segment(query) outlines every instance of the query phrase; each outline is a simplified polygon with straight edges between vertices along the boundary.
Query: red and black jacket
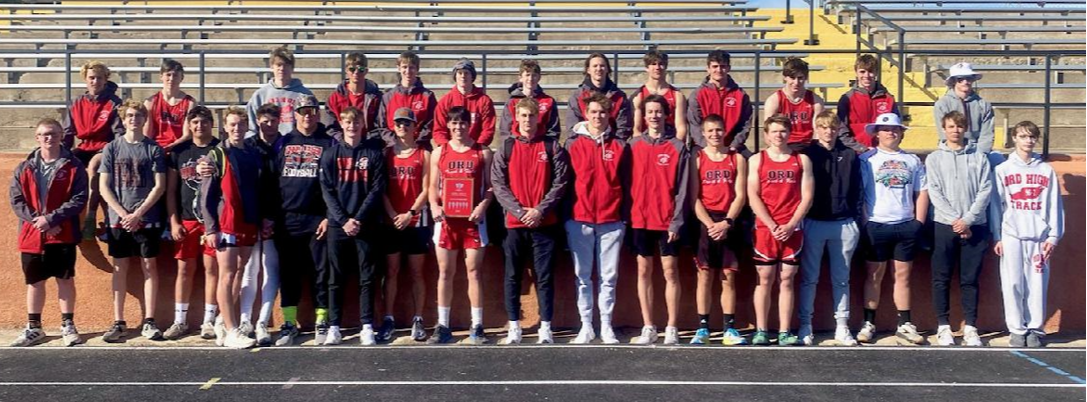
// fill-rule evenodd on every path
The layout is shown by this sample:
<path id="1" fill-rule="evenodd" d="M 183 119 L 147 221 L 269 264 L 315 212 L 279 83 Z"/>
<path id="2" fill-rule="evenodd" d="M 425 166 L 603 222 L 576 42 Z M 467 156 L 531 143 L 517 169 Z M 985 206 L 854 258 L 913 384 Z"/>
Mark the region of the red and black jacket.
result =
<path id="1" fill-rule="evenodd" d="M 377 121 L 382 129 L 382 135 L 387 144 L 395 142 L 395 132 L 391 130 L 395 127 L 394 115 L 396 110 L 402 107 L 409 107 L 414 113 L 417 121 L 416 126 L 417 130 L 416 141 L 423 148 L 429 151 L 432 149 L 431 144 L 433 121 L 437 104 L 437 100 L 433 92 L 423 86 L 422 79 L 417 79 L 411 87 L 404 87 L 399 84 L 384 93 L 378 115 L 382 117 Z"/>
<path id="2" fill-rule="evenodd" d="M 531 97 L 539 103 L 539 124 L 538 131 L 543 132 L 548 136 L 556 139 L 560 137 L 562 130 L 556 100 L 545 93 L 542 87 L 537 86 Z M 519 132 L 519 125 L 516 120 L 516 106 L 521 100 L 527 98 L 521 83 L 515 83 L 507 89 L 510 95 L 505 105 L 498 127 L 498 134 L 501 141 Z"/>
<path id="3" fill-rule="evenodd" d="M 602 87 L 598 88 L 593 85 L 590 79 L 586 78 L 573 93 L 567 102 L 566 124 L 569 131 L 573 133 L 575 124 L 587 120 L 586 113 L 588 105 L 587 100 L 594 93 L 602 93 L 612 101 L 612 107 L 609 112 L 612 134 L 621 139 L 629 139 L 633 131 L 633 109 L 631 100 L 626 95 L 609 77 Z"/>
<path id="4" fill-rule="evenodd" d="M 207 233 L 217 233 L 240 234 L 246 231 L 259 230 L 264 219 L 273 220 L 276 214 L 274 203 L 262 202 L 263 195 L 275 193 L 275 181 L 270 179 L 270 172 L 266 171 L 267 164 L 265 154 L 260 148 L 248 146 L 242 147 L 232 147 L 224 142 L 212 149 L 208 155 L 216 169 L 216 173 L 201 181 L 200 198 L 201 217 Z"/>
<path id="5" fill-rule="evenodd" d="M 897 105 L 894 98 L 881 83 L 876 82 L 872 91 L 859 86 L 855 86 L 842 95 L 838 102 L 837 109 L 838 118 L 842 123 L 839 138 L 843 144 L 861 153 L 876 145 L 876 139 L 865 131 L 865 126 L 875 122 L 879 114 L 888 113 L 899 114 Z"/>
<path id="6" fill-rule="evenodd" d="M 496 198 L 506 212 L 506 228 L 522 228 L 526 227 L 520 220 L 527 208 L 535 208 L 541 212 L 542 218 L 541 226 L 551 225 L 558 222 L 558 215 L 555 207 L 565 194 L 569 180 L 569 159 L 564 149 L 558 145 L 558 139 L 544 135 L 542 131 L 537 131 L 536 136 L 530 140 L 519 135 L 504 139 L 502 148 L 495 155 L 491 173 L 492 188 Z"/>
<path id="7" fill-rule="evenodd" d="M 629 197 L 625 196 L 630 183 L 630 149 L 626 141 L 613 135 L 610 129 L 597 138 L 592 138 L 587 129 L 587 122 L 574 126 L 574 135 L 567 140 L 565 147 L 570 159 L 571 185 L 568 190 L 569 194 L 566 198 L 566 217 L 582 223 L 600 224 L 624 221 L 629 217 Z"/>
<path id="8" fill-rule="evenodd" d="M 377 83 L 368 79 L 363 84 L 363 92 L 359 94 L 353 94 L 347 88 L 346 82 L 340 84 L 330 95 L 326 105 L 326 109 L 332 121 L 328 128 L 328 133 L 338 141 L 342 141 L 343 130 L 339 122 L 341 112 L 349 106 L 355 107 L 363 112 L 363 121 L 364 133 L 371 135 L 381 135 L 377 131 L 380 127 L 381 116 L 380 111 L 383 96 Z"/>
<path id="9" fill-rule="evenodd" d="M 116 137 L 123 136 L 125 130 L 116 109 L 123 102 L 116 94 L 118 86 L 110 80 L 98 95 L 85 94 L 74 100 L 70 106 L 65 120 L 63 146 L 70 149 L 77 137 L 81 142 L 75 147 L 81 151 L 92 152 L 99 152 Z"/>
<path id="10" fill-rule="evenodd" d="M 632 158 L 629 192 L 631 201 L 630 222 L 632 228 L 679 233 L 684 221 L 686 210 L 689 176 L 689 153 L 684 143 L 676 138 L 673 130 L 667 130 L 656 140 L 646 133 L 631 140 L 629 145 Z"/>
<path id="11" fill-rule="evenodd" d="M 19 240 L 19 249 L 21 253 L 43 254 L 45 244 L 78 244 L 81 240 L 80 222 L 79 215 L 84 208 L 88 198 L 88 176 L 82 163 L 63 147 L 56 172 L 48 183 L 40 183 L 37 179 L 37 160 L 41 151 L 37 148 L 15 168 L 10 188 L 10 198 L 13 211 L 20 221 Z M 31 224 L 32 220 L 40 216 L 45 216 L 51 227 L 60 227 L 60 231 L 53 236 L 40 231 Z M 48 187 L 45 200 L 40 198 L 42 185 Z"/>
<path id="12" fill-rule="evenodd" d="M 688 128 L 694 144 L 702 147 L 706 146 L 701 126 L 704 118 L 712 114 L 716 114 L 722 117 L 725 123 L 726 142 L 731 139 L 729 147 L 738 151 L 744 151 L 753 112 L 752 105 L 749 97 L 735 82 L 730 75 L 724 87 L 718 88 L 707 77 L 699 87 L 692 91 L 688 99 L 687 109 Z"/>
<path id="13" fill-rule="evenodd" d="M 496 118 L 493 101 L 482 88 L 478 86 L 466 94 L 462 94 L 455 86 L 439 100 L 434 112 L 432 131 L 434 141 L 438 146 L 443 145 L 449 141 L 451 135 L 447 125 L 448 121 L 447 114 L 450 109 L 457 106 L 466 107 L 471 117 L 468 133 L 471 138 L 485 147 L 489 147 L 494 138 L 496 127 Z"/>

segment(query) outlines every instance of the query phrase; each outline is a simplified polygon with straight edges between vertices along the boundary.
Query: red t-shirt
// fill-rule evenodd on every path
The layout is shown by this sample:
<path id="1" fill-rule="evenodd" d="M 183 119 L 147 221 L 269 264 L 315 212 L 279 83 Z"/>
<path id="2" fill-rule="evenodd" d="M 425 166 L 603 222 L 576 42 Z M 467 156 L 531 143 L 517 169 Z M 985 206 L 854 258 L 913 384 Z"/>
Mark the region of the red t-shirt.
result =
<path id="1" fill-rule="evenodd" d="M 735 186 L 737 171 L 735 152 L 728 153 L 722 161 L 714 161 L 703 151 L 699 152 L 699 167 L 700 199 L 707 210 L 712 212 L 727 213 L 736 196 Z"/>
<path id="2" fill-rule="evenodd" d="M 772 160 L 765 149 L 762 153 L 758 174 L 760 189 L 760 197 L 766 206 L 773 220 L 779 224 L 783 224 L 791 220 L 800 203 L 801 197 L 801 182 L 803 170 L 802 162 L 799 155 L 794 152 L 783 162 L 777 162 Z M 765 224 L 760 220 L 756 220 L 756 227 L 766 228 Z"/>
<path id="3" fill-rule="evenodd" d="M 398 157 L 391 147 L 387 151 L 387 158 L 389 169 L 389 179 L 386 194 L 395 211 L 400 215 L 409 211 L 424 188 L 423 178 L 425 162 L 425 151 L 417 148 L 407 157 Z M 420 218 L 422 214 L 412 217 L 411 225 L 420 227 Z"/>

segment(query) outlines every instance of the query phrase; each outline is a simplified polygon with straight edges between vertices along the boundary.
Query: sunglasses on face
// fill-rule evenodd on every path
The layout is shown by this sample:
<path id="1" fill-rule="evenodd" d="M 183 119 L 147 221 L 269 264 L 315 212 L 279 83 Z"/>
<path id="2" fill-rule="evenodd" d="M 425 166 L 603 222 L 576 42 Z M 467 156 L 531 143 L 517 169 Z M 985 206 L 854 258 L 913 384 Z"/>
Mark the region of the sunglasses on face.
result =
<path id="1" fill-rule="evenodd" d="M 399 120 L 395 121 L 395 126 L 407 127 L 411 127 L 414 123 L 410 121 L 406 120 Z"/>
<path id="2" fill-rule="evenodd" d="M 306 107 L 307 108 L 297 109 L 296 112 L 301 115 L 315 115 L 317 114 L 317 110 L 316 108 Z"/>
<path id="3" fill-rule="evenodd" d="M 367 69 L 365 67 L 357 66 L 350 66 L 346 68 L 349 73 L 358 73 L 365 72 Z"/>

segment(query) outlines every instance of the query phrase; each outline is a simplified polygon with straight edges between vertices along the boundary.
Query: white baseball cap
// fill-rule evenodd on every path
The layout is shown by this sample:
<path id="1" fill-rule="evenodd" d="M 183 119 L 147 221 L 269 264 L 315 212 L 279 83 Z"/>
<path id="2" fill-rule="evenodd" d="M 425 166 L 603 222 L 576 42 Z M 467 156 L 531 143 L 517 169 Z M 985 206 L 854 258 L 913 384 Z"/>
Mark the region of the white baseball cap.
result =
<path id="1" fill-rule="evenodd" d="M 965 62 L 960 62 L 950 67 L 948 76 L 946 82 L 949 86 L 953 85 L 958 77 L 973 77 L 973 80 L 980 80 L 983 75 L 973 70 L 971 63 Z"/>
<path id="2" fill-rule="evenodd" d="M 894 113 L 884 113 L 879 115 L 874 123 L 868 124 L 865 127 L 865 131 L 869 134 L 874 134 L 880 126 L 895 126 L 900 127 L 904 130 L 908 130 L 909 127 L 902 125 L 900 117 Z"/>

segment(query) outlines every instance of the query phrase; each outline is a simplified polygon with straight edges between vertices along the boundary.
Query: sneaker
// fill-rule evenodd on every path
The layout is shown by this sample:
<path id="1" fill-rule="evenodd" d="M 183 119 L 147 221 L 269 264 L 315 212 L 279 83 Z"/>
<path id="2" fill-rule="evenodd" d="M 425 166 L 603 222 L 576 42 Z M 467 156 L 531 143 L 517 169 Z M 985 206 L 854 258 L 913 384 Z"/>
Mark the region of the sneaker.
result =
<path id="1" fill-rule="evenodd" d="M 858 344 L 857 340 L 853 338 L 852 334 L 847 326 L 841 326 L 836 329 L 834 338 L 839 346 L 857 346 Z"/>
<path id="2" fill-rule="evenodd" d="M 516 345 L 521 343 L 522 339 L 522 327 L 511 327 L 508 331 L 507 337 L 504 338 L 499 342 L 503 345 Z"/>
<path id="3" fill-rule="evenodd" d="M 741 345 L 745 345 L 747 342 L 745 338 L 739 334 L 737 330 L 733 328 L 730 328 L 723 332 L 722 345 L 729 346 Z"/>
<path id="4" fill-rule="evenodd" d="M 216 335 L 214 328 L 214 323 L 206 322 L 200 325 L 200 337 L 207 340 L 214 339 Z"/>
<path id="5" fill-rule="evenodd" d="M 955 345 L 954 336 L 949 325 L 940 325 L 937 330 L 937 345 L 942 346 L 951 346 Z"/>
<path id="6" fill-rule="evenodd" d="M 61 330 L 62 344 L 66 347 L 68 347 L 84 343 L 84 341 L 79 334 L 77 329 L 74 323 L 68 322 L 64 325 L 62 325 Z"/>
<path id="7" fill-rule="evenodd" d="M 769 336 L 766 331 L 757 331 L 754 335 L 751 341 L 753 345 L 758 346 L 766 346 L 770 345 L 770 341 Z"/>
<path id="8" fill-rule="evenodd" d="M 640 336 L 634 339 L 632 343 L 640 345 L 647 345 L 655 343 L 657 340 L 659 335 L 656 328 L 651 325 L 647 326 L 643 326 Z"/>
<path id="9" fill-rule="evenodd" d="M 149 322 L 145 322 L 142 326 L 141 335 L 146 339 L 154 341 L 158 341 L 163 339 L 163 334 L 161 330 L 154 324 Z"/>
<path id="10" fill-rule="evenodd" d="M 276 341 L 274 346 L 290 346 L 294 344 L 295 340 L 299 336 L 299 331 L 297 327 L 290 323 L 284 323 L 280 328 L 279 337 Z"/>
<path id="11" fill-rule="evenodd" d="M 246 337 L 251 337 L 254 332 L 254 328 L 252 323 L 248 321 L 241 321 L 238 326 L 239 332 Z"/>
<path id="12" fill-rule="evenodd" d="M 323 345 L 329 346 L 334 345 L 338 345 L 342 343 L 343 338 L 339 327 L 330 327 L 328 331 L 327 337 Z"/>
<path id="13" fill-rule="evenodd" d="M 1039 348 L 1045 346 L 1045 339 L 1044 341 L 1045 334 L 1035 330 L 1031 330 L 1026 336 L 1026 347 L 1033 348 Z"/>
<path id="14" fill-rule="evenodd" d="M 453 337 L 449 328 L 445 326 L 439 324 L 434 328 L 433 332 L 426 342 L 428 344 L 447 344 L 453 342 Z"/>
<path id="15" fill-rule="evenodd" d="M 568 343 L 573 344 L 589 344 L 597 337 L 592 327 L 588 325 L 584 325 L 580 330 L 577 336 L 573 340 Z"/>
<path id="16" fill-rule="evenodd" d="M 327 339 L 329 326 L 328 326 L 327 322 L 321 322 L 316 325 L 315 330 L 314 345 L 323 345 Z"/>
<path id="17" fill-rule="evenodd" d="M 916 327 L 911 323 L 908 322 L 899 326 L 896 332 L 897 337 L 913 345 L 919 345 L 925 340 L 917 331 Z"/>
<path id="18" fill-rule="evenodd" d="M 814 344 L 814 337 L 812 327 L 809 325 L 804 325 L 799 328 L 798 336 L 800 340 L 800 343 L 806 346 L 810 346 Z"/>
<path id="19" fill-rule="evenodd" d="M 228 331 L 224 342 L 224 346 L 233 349 L 247 349 L 253 347 L 255 344 L 255 340 L 247 336 L 242 332 L 240 328 L 235 328 Z"/>
<path id="20" fill-rule="evenodd" d="M 221 319 L 217 319 L 213 327 L 215 335 L 215 342 L 217 346 L 224 346 L 228 335 L 228 332 L 225 326 L 225 324 Z"/>
<path id="21" fill-rule="evenodd" d="M 164 332 L 163 337 L 168 340 L 176 340 L 181 338 L 188 332 L 188 328 L 187 324 L 183 323 L 174 323 Z"/>
<path id="22" fill-rule="evenodd" d="M 29 326 L 8 346 L 15 347 L 28 347 L 43 342 L 46 338 L 45 332 L 40 328 L 31 328 Z"/>
<path id="23" fill-rule="evenodd" d="M 668 345 L 675 345 L 679 344 L 678 329 L 675 327 L 668 326 L 670 327 L 666 327 L 665 338 L 663 344 Z"/>
<path id="24" fill-rule="evenodd" d="M 109 343 L 118 343 L 124 340 L 125 333 L 127 330 L 125 323 L 121 322 L 115 322 L 110 329 L 105 332 L 102 337 L 103 341 Z"/>
<path id="25" fill-rule="evenodd" d="M 777 346 L 793 346 L 797 345 L 800 341 L 798 337 L 790 332 L 786 331 L 782 332 L 779 332 L 777 339 Z"/>
<path id="26" fill-rule="evenodd" d="M 983 344 L 976 327 L 967 325 L 963 329 L 963 345 L 971 347 L 979 347 L 983 346 Z"/>
<path id="27" fill-rule="evenodd" d="M 411 331 L 411 337 L 414 341 L 419 342 L 425 341 L 427 338 L 423 322 L 421 318 L 417 318 L 413 320 Z"/>
<path id="28" fill-rule="evenodd" d="M 615 334 L 613 327 L 602 323 L 601 328 L 600 337 L 603 344 L 618 344 L 620 343 L 618 339 Z"/>
<path id="29" fill-rule="evenodd" d="M 391 340 L 395 329 L 395 324 L 393 319 L 386 317 L 383 322 L 376 336 L 376 340 L 380 342 L 387 342 Z"/>
<path id="30" fill-rule="evenodd" d="M 263 347 L 271 346 L 273 342 L 270 333 L 266 324 L 264 323 L 258 323 L 255 329 L 255 333 L 256 341 L 257 345 Z"/>
<path id="31" fill-rule="evenodd" d="M 552 330 L 549 328 L 540 328 L 537 333 L 538 339 L 536 344 L 552 344 L 554 343 Z"/>
<path id="32" fill-rule="evenodd" d="M 1023 334 L 1017 334 L 1011 333 L 1009 340 L 1009 347 L 1016 348 L 1023 348 L 1027 346 L 1027 336 Z"/>
<path id="33" fill-rule="evenodd" d="M 469 334 L 468 343 L 472 345 L 481 345 L 487 343 L 487 339 L 484 330 L 483 326 L 480 324 L 472 327 Z"/>
<path id="34" fill-rule="evenodd" d="M 375 333 L 372 326 L 363 326 L 363 327 L 359 334 L 360 344 L 364 346 L 372 346 L 376 344 Z"/>
<path id="35" fill-rule="evenodd" d="M 876 328 L 872 322 L 865 321 L 860 330 L 857 334 L 856 340 L 861 343 L 875 343 L 875 338 Z"/>
<path id="36" fill-rule="evenodd" d="M 693 337 L 690 342 L 691 345 L 704 345 L 709 343 L 710 333 L 709 329 L 703 328 L 699 328 Z"/>

